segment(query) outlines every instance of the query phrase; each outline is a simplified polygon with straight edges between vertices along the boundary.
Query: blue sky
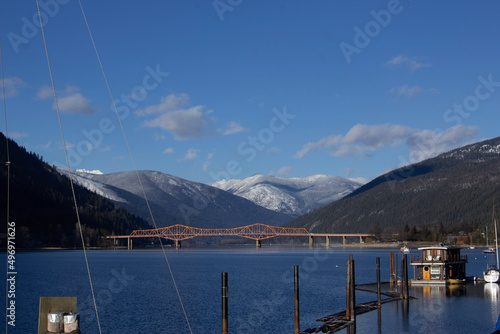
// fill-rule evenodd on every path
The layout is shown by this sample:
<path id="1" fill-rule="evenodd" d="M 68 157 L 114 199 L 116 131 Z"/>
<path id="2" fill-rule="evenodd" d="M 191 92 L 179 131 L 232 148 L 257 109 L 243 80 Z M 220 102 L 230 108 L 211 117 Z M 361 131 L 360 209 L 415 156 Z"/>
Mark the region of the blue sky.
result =
<path id="1" fill-rule="evenodd" d="M 78 2 L 74 0 L 40 0 L 48 49 L 70 162 L 74 169 L 98 169 L 106 173 L 134 169 L 118 120 L 120 116 L 137 168 L 158 171 L 209 184 L 221 178 L 244 178 L 258 173 L 289 177 L 323 174 L 370 179 L 399 166 L 424 159 L 465 144 L 499 136 L 500 78 L 500 5 L 493 1 L 260 1 L 238 0 L 202 1 L 83 1 L 83 5 L 116 105 L 118 117 L 113 107 Z M 0 35 L 2 43 L 9 136 L 50 163 L 65 166 L 64 153 L 39 24 L 35 1 L 14 1 L 0 4 Z M 1 131 L 6 128 L 2 116 Z"/>

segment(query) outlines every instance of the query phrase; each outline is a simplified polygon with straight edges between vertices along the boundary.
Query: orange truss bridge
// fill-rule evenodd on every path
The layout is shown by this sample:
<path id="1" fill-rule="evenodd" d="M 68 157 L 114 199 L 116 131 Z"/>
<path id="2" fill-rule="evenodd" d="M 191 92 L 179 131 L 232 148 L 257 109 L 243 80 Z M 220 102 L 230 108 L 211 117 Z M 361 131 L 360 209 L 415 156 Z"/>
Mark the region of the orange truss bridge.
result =
<path id="1" fill-rule="evenodd" d="M 309 245 L 312 246 L 314 237 L 326 237 L 326 242 L 329 246 L 329 237 L 343 237 L 344 245 L 346 242 L 346 237 L 359 237 L 362 243 L 362 237 L 375 236 L 371 234 L 316 234 L 310 233 L 306 228 L 289 228 L 273 226 L 258 223 L 256 224 L 234 228 L 212 229 L 205 229 L 187 226 L 179 224 L 161 228 L 141 230 L 134 230 L 130 235 L 122 236 L 108 236 L 107 239 L 114 239 L 116 244 L 116 239 L 128 239 L 128 249 L 132 248 L 131 238 L 148 237 L 157 237 L 167 239 L 174 240 L 177 248 L 180 248 L 180 241 L 201 236 L 237 236 L 255 240 L 257 247 L 260 247 L 262 240 L 280 236 L 305 236 L 309 237 Z"/>

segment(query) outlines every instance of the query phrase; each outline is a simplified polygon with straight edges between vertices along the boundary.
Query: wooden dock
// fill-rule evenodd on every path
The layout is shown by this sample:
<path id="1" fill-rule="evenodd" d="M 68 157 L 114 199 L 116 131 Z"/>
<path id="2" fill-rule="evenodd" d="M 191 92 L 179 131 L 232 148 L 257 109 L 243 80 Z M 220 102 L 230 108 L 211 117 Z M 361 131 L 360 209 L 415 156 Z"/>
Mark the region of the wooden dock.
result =
<path id="1" fill-rule="evenodd" d="M 408 281 L 406 255 L 403 257 L 402 266 L 402 270 L 401 291 L 397 291 L 398 282 L 393 278 L 397 277 L 395 274 L 396 266 L 392 267 L 393 255 L 391 252 L 391 269 L 390 282 L 380 283 L 380 269 L 379 258 L 377 258 L 377 283 L 373 283 L 356 285 L 354 277 L 354 263 L 351 254 L 348 262 L 347 283 L 346 310 L 317 319 L 318 322 L 324 322 L 320 327 L 305 330 L 300 332 L 300 334 L 317 333 L 333 333 L 348 327 L 355 326 L 356 320 L 356 316 L 375 310 L 381 310 L 381 305 L 387 303 L 400 300 L 405 300 L 406 302 L 415 298 L 408 295 Z M 371 302 L 359 304 L 355 304 L 355 290 L 365 292 L 373 293 L 377 294 L 377 300 Z M 381 291 L 381 284 L 390 284 L 390 291 Z M 370 286 L 376 286 L 376 290 L 369 289 Z M 383 295 L 389 298 L 383 299 L 380 297 Z"/>

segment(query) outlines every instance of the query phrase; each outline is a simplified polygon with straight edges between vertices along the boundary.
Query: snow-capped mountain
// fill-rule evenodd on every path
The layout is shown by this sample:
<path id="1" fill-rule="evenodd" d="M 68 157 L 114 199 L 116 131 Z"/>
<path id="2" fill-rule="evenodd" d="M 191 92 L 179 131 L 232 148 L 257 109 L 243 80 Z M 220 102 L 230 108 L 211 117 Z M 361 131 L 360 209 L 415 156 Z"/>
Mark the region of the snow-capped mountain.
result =
<path id="1" fill-rule="evenodd" d="M 321 175 L 317 175 L 301 178 L 284 178 L 280 177 L 257 174 L 256 175 L 243 179 L 222 180 L 213 184 L 213 186 L 247 199 L 259 205 L 274 211 L 297 216 L 304 214 L 312 210 L 335 201 L 349 194 L 361 186 L 362 183 L 336 176 Z"/>
<path id="2" fill-rule="evenodd" d="M 291 216 L 269 210 L 240 197 L 205 184 L 193 182 L 164 173 L 153 171 L 138 171 L 140 179 L 158 227 L 179 224 L 203 228 L 220 228 L 237 227 L 257 223 L 262 223 L 272 225 L 281 225 L 290 220 Z M 152 222 L 142 189 L 135 171 L 102 174 L 83 171 L 72 171 L 74 182 L 114 201 L 117 205 L 124 206 L 131 212 L 147 220 Z M 57 168 L 60 173 L 67 175 L 67 169 Z"/>

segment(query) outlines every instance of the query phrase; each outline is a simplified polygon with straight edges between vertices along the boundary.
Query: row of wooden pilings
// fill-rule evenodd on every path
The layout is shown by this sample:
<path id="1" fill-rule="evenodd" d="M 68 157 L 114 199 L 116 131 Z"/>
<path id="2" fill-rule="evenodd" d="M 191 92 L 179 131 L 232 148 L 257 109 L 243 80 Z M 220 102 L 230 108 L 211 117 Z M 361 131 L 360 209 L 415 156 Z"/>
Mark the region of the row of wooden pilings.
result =
<path id="1" fill-rule="evenodd" d="M 397 256 L 391 252 L 390 255 L 390 273 L 389 282 L 392 293 L 392 297 L 383 301 L 381 297 L 382 293 L 381 288 L 382 283 L 380 277 L 380 257 L 376 257 L 376 264 L 377 290 L 373 291 L 356 287 L 355 278 L 355 268 L 353 256 L 349 253 L 349 258 L 347 262 L 346 297 L 346 310 L 317 320 L 320 321 L 327 319 L 337 319 L 335 322 L 339 324 L 338 328 L 329 327 L 328 332 L 331 333 L 346 328 L 348 334 L 356 332 L 356 314 L 367 312 L 373 309 L 378 309 L 380 313 L 382 303 L 400 299 L 407 301 L 411 298 L 409 294 L 408 269 L 407 255 L 403 253 L 401 261 L 401 288 L 399 294 L 392 291 L 397 291 L 398 282 L 397 275 Z M 294 334 L 309 333 L 318 333 L 326 328 L 309 329 L 304 332 L 300 332 L 300 314 L 299 291 L 299 266 L 295 264 L 294 269 Z M 222 272 L 222 334 L 228 334 L 228 272 Z M 359 290 L 367 292 L 372 292 L 377 294 L 377 301 L 369 303 L 363 305 L 373 304 L 374 308 L 360 311 L 357 307 L 355 290 Z M 373 285 L 373 283 L 369 283 L 364 285 Z M 391 296 L 388 292 L 383 294 Z"/>

